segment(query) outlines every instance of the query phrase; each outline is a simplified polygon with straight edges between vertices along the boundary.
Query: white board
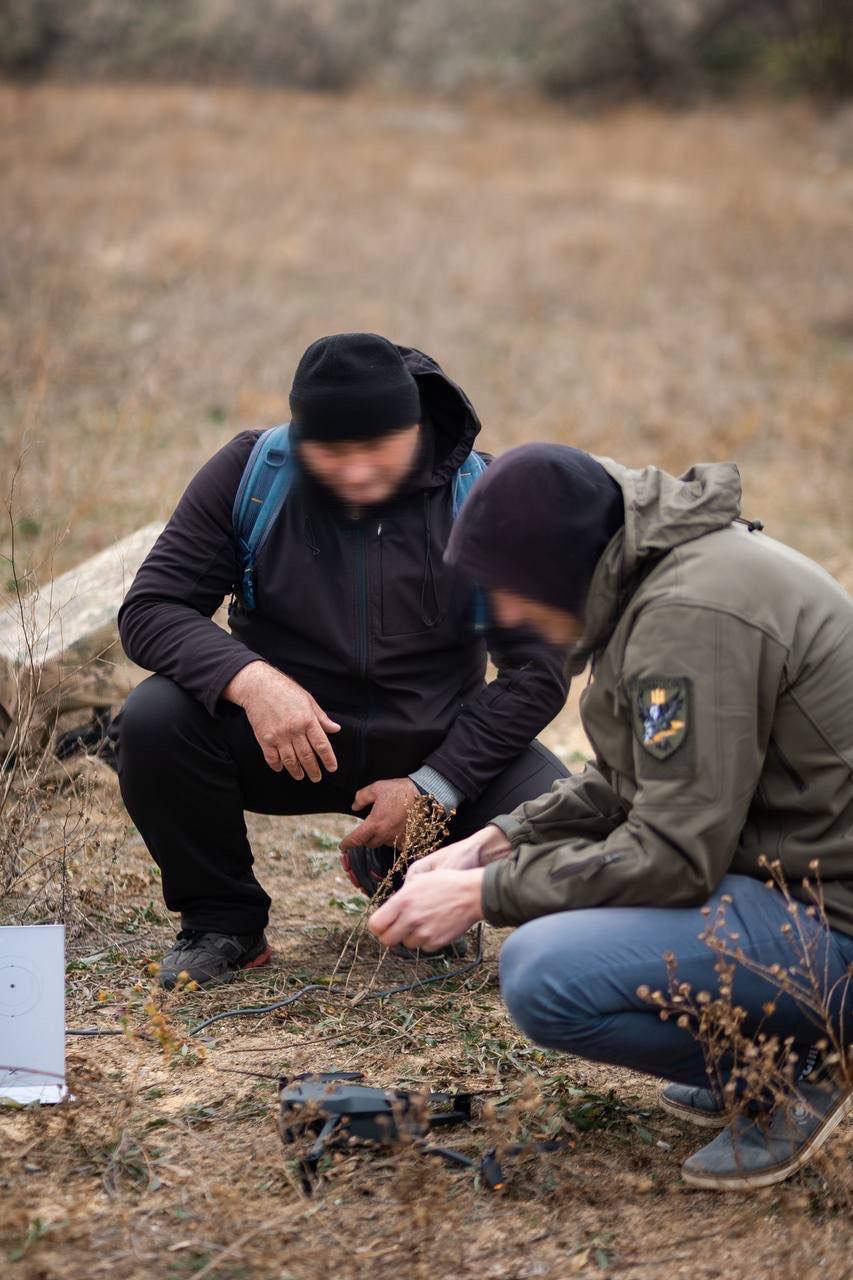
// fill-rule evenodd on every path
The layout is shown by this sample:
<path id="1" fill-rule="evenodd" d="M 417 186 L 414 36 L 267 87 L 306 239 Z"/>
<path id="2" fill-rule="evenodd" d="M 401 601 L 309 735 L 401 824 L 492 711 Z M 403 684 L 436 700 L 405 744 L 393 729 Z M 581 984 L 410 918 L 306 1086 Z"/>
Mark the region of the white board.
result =
<path id="1" fill-rule="evenodd" d="M 61 1102 L 68 1094 L 65 1083 L 64 930 L 63 925 L 0 926 L 0 1104 L 5 1100 L 21 1104 Z"/>

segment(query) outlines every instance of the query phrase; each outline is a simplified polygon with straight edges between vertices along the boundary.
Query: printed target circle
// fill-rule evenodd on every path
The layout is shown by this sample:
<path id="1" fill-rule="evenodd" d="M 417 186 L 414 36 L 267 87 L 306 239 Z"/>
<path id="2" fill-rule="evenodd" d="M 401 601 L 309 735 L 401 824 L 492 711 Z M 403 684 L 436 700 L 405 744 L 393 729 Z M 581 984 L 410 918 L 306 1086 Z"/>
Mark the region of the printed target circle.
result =
<path id="1" fill-rule="evenodd" d="M 11 1016 L 21 1016 L 31 1011 L 40 1000 L 42 992 L 42 985 L 38 974 L 25 960 L 14 958 L 2 958 L 0 962 L 0 1015 Z"/>

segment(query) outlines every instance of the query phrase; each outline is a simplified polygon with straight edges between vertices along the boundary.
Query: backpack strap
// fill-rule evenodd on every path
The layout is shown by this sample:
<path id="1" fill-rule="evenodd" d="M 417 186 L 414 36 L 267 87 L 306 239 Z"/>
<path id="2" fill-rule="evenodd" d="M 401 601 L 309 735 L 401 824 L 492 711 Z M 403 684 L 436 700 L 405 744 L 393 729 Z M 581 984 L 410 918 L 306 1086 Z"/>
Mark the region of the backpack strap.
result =
<path id="1" fill-rule="evenodd" d="M 487 463 L 476 451 L 472 451 L 454 474 L 452 496 L 452 507 L 454 521 L 458 516 L 459 512 L 479 476 L 486 471 Z"/>
<path id="2" fill-rule="evenodd" d="M 294 465 L 289 440 L 289 423 L 263 431 L 255 443 L 245 467 L 234 500 L 232 515 L 240 573 L 239 592 L 244 608 L 256 608 L 254 573 L 256 558 L 284 504 L 293 481 Z"/>
<path id="3" fill-rule="evenodd" d="M 452 485 L 452 513 L 455 520 L 478 478 L 487 470 L 487 464 L 484 458 L 473 450 L 455 473 Z M 476 587 L 474 594 L 474 631 L 480 635 L 487 630 L 489 625 L 489 614 L 487 598 L 482 588 Z"/>

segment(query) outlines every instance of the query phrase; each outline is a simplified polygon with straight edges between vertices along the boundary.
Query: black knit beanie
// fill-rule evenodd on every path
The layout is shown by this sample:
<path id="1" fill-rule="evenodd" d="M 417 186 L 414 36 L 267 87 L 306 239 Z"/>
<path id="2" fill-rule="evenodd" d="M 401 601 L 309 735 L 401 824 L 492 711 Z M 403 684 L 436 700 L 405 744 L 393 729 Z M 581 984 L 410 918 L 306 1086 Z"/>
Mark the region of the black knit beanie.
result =
<path id="1" fill-rule="evenodd" d="M 383 336 L 367 333 L 347 333 L 320 338 L 309 346 L 299 362 L 290 395 L 292 422 L 300 439 L 324 442 L 370 439 L 419 423 L 421 410 L 418 388 L 397 347 Z"/>
<path id="2" fill-rule="evenodd" d="M 453 528 L 445 558 L 482 587 L 504 589 L 581 617 L 590 582 L 601 554 L 625 520 L 622 488 L 593 456 L 571 447 L 552 444 L 532 444 L 513 449 L 491 464 L 474 487 Z"/>

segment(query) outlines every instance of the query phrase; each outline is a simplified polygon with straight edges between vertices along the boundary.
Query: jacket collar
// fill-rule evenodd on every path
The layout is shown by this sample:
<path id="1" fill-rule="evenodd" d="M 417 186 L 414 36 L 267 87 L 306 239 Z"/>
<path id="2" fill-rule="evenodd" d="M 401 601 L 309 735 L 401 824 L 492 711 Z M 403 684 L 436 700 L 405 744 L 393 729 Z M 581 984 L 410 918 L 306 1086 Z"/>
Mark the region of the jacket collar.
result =
<path id="1" fill-rule="evenodd" d="M 696 464 L 678 479 L 653 466 L 634 470 L 602 456 L 598 460 L 623 489 L 626 521 L 602 553 L 593 575 L 584 610 L 584 632 L 581 640 L 568 651 L 567 674 L 578 675 L 592 654 L 604 648 L 634 592 L 648 573 L 670 550 L 731 524 L 741 513 L 741 480 L 735 463 Z"/>

